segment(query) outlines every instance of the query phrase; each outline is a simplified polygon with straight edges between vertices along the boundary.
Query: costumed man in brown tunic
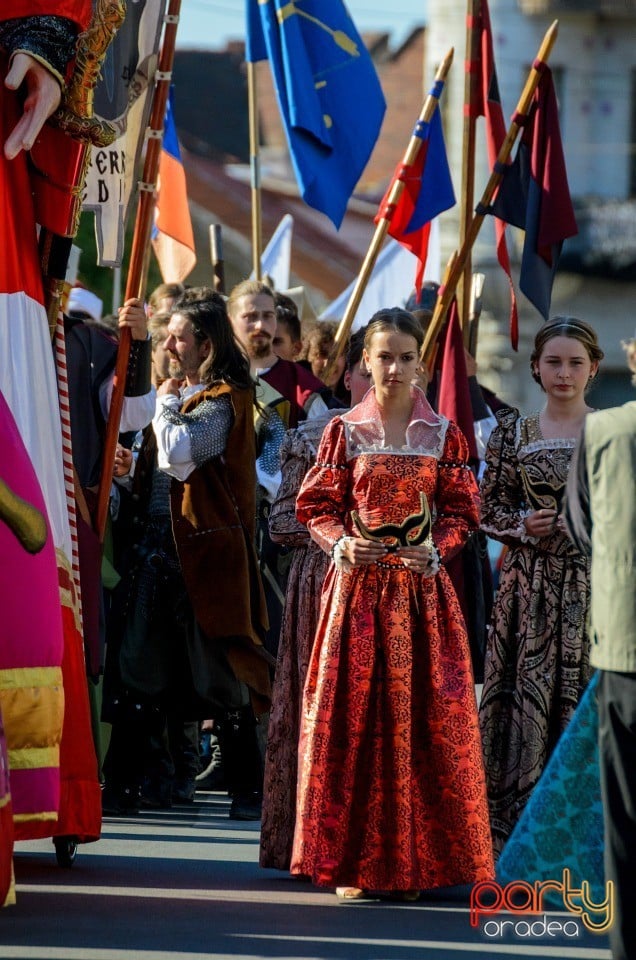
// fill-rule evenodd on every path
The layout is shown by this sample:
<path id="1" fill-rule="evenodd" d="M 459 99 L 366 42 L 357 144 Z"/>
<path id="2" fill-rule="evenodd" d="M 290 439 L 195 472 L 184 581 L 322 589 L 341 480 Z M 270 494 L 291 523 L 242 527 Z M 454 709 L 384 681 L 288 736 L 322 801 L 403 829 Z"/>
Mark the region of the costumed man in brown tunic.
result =
<path id="1" fill-rule="evenodd" d="M 152 435 L 146 437 L 135 473 L 136 486 L 145 484 L 147 505 L 136 590 L 119 656 L 122 678 L 127 688 L 152 700 L 156 711 L 178 703 L 183 719 L 203 719 L 223 710 L 248 710 L 254 720 L 269 709 L 270 686 L 269 661 L 261 642 L 267 627 L 267 616 L 254 545 L 256 506 L 254 391 L 247 360 L 234 337 L 221 296 L 193 302 L 186 297 L 175 303 L 164 347 L 170 355 L 170 375 L 159 388 Z"/>

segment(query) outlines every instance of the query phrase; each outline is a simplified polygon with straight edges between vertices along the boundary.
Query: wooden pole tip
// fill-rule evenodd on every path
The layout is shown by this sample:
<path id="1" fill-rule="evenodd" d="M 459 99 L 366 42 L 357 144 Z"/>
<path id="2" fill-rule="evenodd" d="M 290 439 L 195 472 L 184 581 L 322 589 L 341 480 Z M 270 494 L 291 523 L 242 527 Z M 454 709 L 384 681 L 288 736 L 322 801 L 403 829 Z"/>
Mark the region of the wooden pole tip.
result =
<path id="1" fill-rule="evenodd" d="M 559 22 L 558 19 L 553 21 L 553 22 L 545 33 L 538 55 L 538 59 L 544 62 L 547 61 L 558 36 L 558 30 Z"/>
<path id="2" fill-rule="evenodd" d="M 451 47 L 443 59 L 440 63 L 436 73 L 436 80 L 445 80 L 453 60 L 454 54 L 454 48 Z"/>

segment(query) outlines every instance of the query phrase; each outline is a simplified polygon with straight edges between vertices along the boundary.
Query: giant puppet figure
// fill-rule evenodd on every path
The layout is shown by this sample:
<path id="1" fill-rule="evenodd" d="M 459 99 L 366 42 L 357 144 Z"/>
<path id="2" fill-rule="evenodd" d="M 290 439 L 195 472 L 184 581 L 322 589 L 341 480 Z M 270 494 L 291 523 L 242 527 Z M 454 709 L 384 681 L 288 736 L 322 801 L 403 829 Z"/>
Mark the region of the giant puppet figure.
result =
<path id="1" fill-rule="evenodd" d="M 55 151 L 46 140 L 45 121 L 57 107 L 70 71 L 77 33 L 86 28 L 91 14 L 90 0 L 4 0 L 0 14 L 0 94 L 3 152 L 0 156 L 0 230 L 4 231 L 0 270 L 0 429 L 5 457 L 7 437 L 13 441 L 14 458 L 9 476 L 7 458 L 0 473 L 10 491 L 41 507 L 46 523 L 46 545 L 37 556 L 21 548 L 11 530 L 3 531 L 3 560 L 0 566 L 0 602 L 3 614 L 0 630 L 0 702 L 4 718 L 16 839 L 70 833 L 84 840 L 98 838 L 101 819 L 99 783 L 92 741 L 74 582 L 70 566 L 71 542 L 63 471 L 62 436 L 55 368 L 41 278 L 36 221 L 45 222 L 36 209 L 38 198 L 32 175 L 36 166 L 42 171 L 48 155 L 63 163 L 65 150 L 58 139 Z M 63 207 L 64 177 L 49 185 L 55 192 L 54 209 Z M 5 546 L 10 549 L 10 563 L 6 561 Z M 60 742 L 62 746 L 62 776 L 60 772 Z"/>
<path id="2" fill-rule="evenodd" d="M 2 567 L 0 589 L 4 611 L 0 655 L 0 842 L 0 904 L 13 901 L 11 854 L 13 835 L 11 791 L 23 833 L 34 826 L 52 833 L 59 808 L 60 779 L 57 758 L 63 715 L 62 670 L 63 635 L 55 554 L 41 489 L 14 420 L 4 398 L 0 395 L 0 552 Z M 3 735 L 2 710 L 7 714 L 7 744 Z M 14 769 L 9 773 L 8 755 Z"/>

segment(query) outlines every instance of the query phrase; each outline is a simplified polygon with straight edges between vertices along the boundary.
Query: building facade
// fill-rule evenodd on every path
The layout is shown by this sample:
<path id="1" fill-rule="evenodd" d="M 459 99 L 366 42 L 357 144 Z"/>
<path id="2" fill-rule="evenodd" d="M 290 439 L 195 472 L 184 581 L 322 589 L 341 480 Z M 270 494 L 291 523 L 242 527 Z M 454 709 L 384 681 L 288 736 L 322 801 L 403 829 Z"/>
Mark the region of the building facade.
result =
<path id="1" fill-rule="evenodd" d="M 559 20 L 559 34 L 550 59 L 559 101 L 561 129 L 570 186 L 579 227 L 578 237 L 566 242 L 553 291 L 552 314 L 568 313 L 590 321 L 596 327 L 606 356 L 603 372 L 590 402 L 607 407 L 631 397 L 620 340 L 633 336 L 636 326 L 636 70 L 636 2 L 632 0 L 489 0 L 496 63 L 505 118 L 512 116 L 530 68 L 551 21 Z M 538 389 L 530 378 L 528 366 L 533 337 L 543 318 L 520 293 L 520 341 L 518 355 L 512 352 L 507 334 L 509 301 L 507 280 L 495 260 L 493 228 L 487 217 L 473 252 L 473 268 L 486 275 L 478 357 L 482 379 L 523 410 L 530 410 L 541 402 Z M 452 45 L 457 53 L 445 94 L 445 132 L 450 162 L 459 192 L 458 173 L 461 169 L 464 77 L 461 67 L 465 45 L 466 0 L 429 0 L 425 61 L 433 67 Z M 482 128 L 478 132 L 475 200 L 479 198 L 489 176 Z M 457 245 L 459 212 L 443 215 L 442 245 L 447 256 Z M 508 228 L 511 257 L 518 262 L 524 234 Z"/>

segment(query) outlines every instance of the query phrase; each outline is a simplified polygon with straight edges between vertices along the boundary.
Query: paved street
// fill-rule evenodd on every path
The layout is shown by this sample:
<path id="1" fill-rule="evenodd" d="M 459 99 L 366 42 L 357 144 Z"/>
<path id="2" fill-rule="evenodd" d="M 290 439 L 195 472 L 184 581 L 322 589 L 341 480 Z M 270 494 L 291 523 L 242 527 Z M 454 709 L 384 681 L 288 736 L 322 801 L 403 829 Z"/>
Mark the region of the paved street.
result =
<path id="1" fill-rule="evenodd" d="M 19 844 L 16 857 L 17 905 L 0 913 L 0 960 L 255 960 L 262 957 L 301 960 L 463 960 L 476 957 L 519 958 L 533 957 L 592 960 L 610 960 L 606 939 L 580 930 L 580 936 L 536 939 L 503 937 L 493 940 L 469 925 L 468 890 L 462 889 L 430 895 L 414 905 L 376 902 L 339 904 L 333 894 L 274 871 L 262 871 L 258 866 L 258 825 L 237 823 L 227 820 L 228 800 L 222 794 L 198 794 L 194 806 L 105 821 L 102 841 L 82 847 L 71 870 L 58 867 L 50 840 Z M 548 917 L 567 921 L 569 914 Z"/>

